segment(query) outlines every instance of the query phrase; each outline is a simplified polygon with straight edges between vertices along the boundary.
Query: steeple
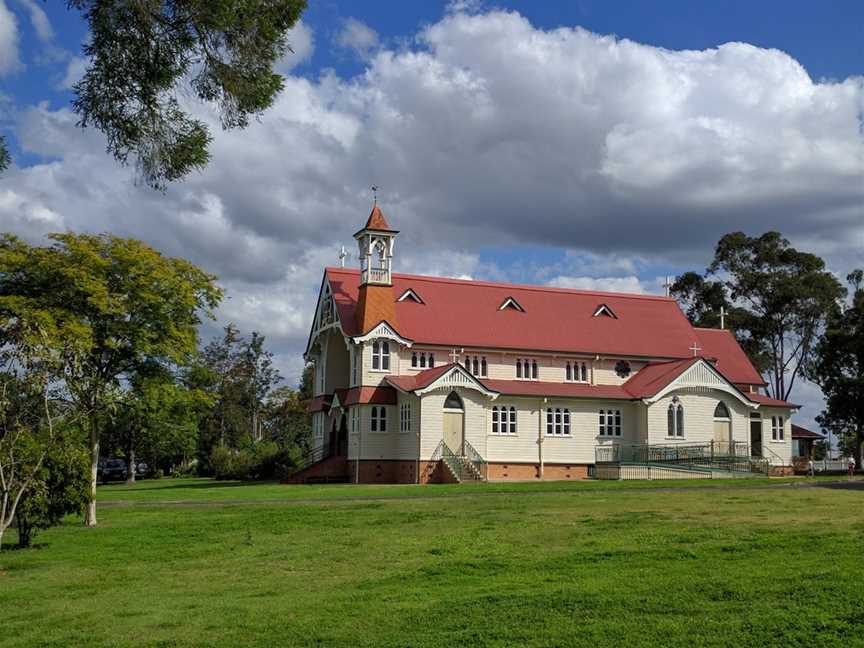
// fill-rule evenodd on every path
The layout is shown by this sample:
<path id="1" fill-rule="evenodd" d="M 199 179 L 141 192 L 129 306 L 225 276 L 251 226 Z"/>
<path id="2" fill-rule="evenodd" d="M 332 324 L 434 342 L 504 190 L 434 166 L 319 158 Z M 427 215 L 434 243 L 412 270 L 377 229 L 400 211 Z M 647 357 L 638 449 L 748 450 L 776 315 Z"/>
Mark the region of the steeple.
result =
<path id="1" fill-rule="evenodd" d="M 361 285 L 371 284 L 388 286 L 392 286 L 392 261 L 394 244 L 398 231 L 391 229 L 382 211 L 377 203 L 376 197 L 372 210 L 363 229 L 359 230 L 354 236 L 358 243 L 361 268 Z"/>
<path id="2" fill-rule="evenodd" d="M 357 309 L 356 314 L 358 327 L 364 334 L 382 321 L 387 321 L 391 327 L 396 327 L 395 300 L 392 285 L 392 265 L 394 244 L 398 232 L 390 227 L 378 203 L 376 195 L 372 210 L 363 229 L 359 230 L 354 236 L 358 243 L 361 275 Z"/>

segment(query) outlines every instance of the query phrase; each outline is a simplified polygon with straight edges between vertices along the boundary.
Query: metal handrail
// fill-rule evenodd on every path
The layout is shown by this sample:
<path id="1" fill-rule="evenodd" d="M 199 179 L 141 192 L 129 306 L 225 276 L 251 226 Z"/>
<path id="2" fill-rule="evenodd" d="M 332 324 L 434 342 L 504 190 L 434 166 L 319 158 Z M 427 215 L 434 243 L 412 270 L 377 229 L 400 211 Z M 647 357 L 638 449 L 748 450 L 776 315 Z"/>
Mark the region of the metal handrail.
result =
<path id="1" fill-rule="evenodd" d="M 595 462 L 600 465 L 605 464 L 632 464 L 707 467 L 712 470 L 720 470 L 732 472 L 748 472 L 770 474 L 770 462 L 763 458 L 755 458 L 750 456 L 749 446 L 746 442 L 734 441 L 726 443 L 712 441 L 701 444 L 621 444 L 595 447 Z"/>
<path id="2" fill-rule="evenodd" d="M 465 455 L 473 469 L 479 478 L 483 480 L 487 479 L 487 473 L 488 463 L 472 445 L 466 440 L 463 441 L 463 450 Z"/>

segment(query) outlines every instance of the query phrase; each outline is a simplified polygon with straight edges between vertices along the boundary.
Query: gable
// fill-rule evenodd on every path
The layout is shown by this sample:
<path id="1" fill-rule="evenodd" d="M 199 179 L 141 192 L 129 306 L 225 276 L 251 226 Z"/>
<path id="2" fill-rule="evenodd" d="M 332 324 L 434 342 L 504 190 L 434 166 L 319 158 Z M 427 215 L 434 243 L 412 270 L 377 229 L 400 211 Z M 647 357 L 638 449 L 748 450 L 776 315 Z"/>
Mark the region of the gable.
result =
<path id="1" fill-rule="evenodd" d="M 698 391 L 713 390 L 719 391 L 729 394 L 743 404 L 753 409 L 758 408 L 758 404 L 749 399 L 733 384 L 721 374 L 704 359 L 700 358 L 688 364 L 677 363 L 680 373 L 668 373 L 651 387 L 646 387 L 643 400 L 650 404 L 656 402 L 672 392 L 683 390 L 694 390 Z M 634 389 L 626 383 L 625 388 Z"/>

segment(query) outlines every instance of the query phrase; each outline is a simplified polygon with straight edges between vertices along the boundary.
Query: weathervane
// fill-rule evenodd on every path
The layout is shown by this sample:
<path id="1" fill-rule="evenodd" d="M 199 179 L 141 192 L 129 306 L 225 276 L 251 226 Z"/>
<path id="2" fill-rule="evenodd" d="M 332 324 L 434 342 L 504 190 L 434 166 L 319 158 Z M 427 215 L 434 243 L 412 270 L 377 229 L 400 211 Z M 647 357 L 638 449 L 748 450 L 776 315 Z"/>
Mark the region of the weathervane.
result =
<path id="1" fill-rule="evenodd" d="M 377 185 L 373 185 L 371 188 L 373 192 L 373 204 L 377 206 L 377 192 L 379 187 Z"/>

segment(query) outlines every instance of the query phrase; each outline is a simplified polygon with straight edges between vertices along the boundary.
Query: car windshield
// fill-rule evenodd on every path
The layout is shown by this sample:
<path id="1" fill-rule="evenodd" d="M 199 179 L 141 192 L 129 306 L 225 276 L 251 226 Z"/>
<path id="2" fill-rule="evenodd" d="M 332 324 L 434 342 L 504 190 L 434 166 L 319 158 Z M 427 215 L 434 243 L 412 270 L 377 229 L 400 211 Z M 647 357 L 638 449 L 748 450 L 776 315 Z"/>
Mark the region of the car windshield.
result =
<path id="1" fill-rule="evenodd" d="M 125 467 L 125 463 L 121 460 L 110 460 L 106 464 L 108 468 L 123 468 Z"/>

